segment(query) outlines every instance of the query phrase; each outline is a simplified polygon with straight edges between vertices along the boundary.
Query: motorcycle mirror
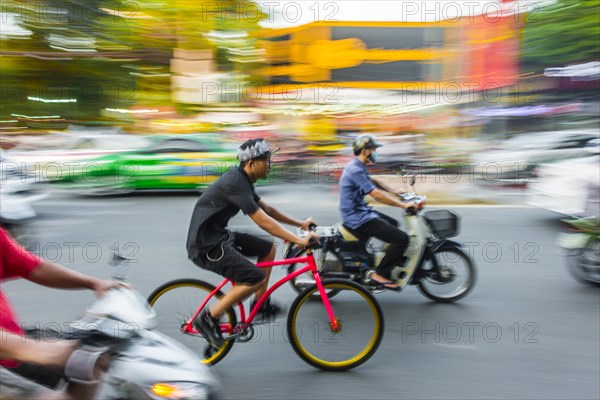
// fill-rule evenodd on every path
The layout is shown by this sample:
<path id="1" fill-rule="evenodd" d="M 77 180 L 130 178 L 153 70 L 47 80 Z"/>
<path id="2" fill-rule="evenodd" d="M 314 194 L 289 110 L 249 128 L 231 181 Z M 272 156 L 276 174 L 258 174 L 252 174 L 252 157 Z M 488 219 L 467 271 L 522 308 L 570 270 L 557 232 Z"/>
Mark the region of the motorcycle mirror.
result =
<path id="1" fill-rule="evenodd" d="M 114 267 L 115 267 L 114 271 L 112 275 L 112 278 L 119 281 L 126 281 L 128 274 L 128 265 L 131 260 L 129 258 L 122 256 L 116 251 L 113 250 L 111 259 L 108 263 Z"/>

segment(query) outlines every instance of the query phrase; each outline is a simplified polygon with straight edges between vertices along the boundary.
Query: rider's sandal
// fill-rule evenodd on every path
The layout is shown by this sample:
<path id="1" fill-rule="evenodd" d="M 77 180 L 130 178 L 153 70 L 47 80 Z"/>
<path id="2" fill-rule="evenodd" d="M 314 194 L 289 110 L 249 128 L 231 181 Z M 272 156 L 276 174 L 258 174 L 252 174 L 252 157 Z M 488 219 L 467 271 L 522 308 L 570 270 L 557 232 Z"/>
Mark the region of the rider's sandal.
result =
<path id="1" fill-rule="evenodd" d="M 82 346 L 71 354 L 66 364 L 64 372 L 67 379 L 74 382 L 88 384 L 97 383 L 98 379 L 95 375 L 96 369 L 96 365 L 101 356 L 106 353 L 107 349 L 89 346 Z"/>
<path id="2" fill-rule="evenodd" d="M 401 287 L 397 285 L 392 281 L 379 282 L 374 280 L 372 280 L 372 284 L 375 285 L 375 289 L 378 290 L 384 289 L 398 292 L 401 291 Z M 391 287 L 386 285 L 396 285 Z"/>

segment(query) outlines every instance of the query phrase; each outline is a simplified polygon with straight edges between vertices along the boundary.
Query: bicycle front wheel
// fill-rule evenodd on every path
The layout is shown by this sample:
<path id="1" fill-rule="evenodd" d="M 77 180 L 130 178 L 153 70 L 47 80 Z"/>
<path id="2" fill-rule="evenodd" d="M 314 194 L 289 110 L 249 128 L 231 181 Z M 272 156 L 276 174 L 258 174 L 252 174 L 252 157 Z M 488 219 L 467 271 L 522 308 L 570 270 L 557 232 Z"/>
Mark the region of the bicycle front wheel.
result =
<path id="1" fill-rule="evenodd" d="M 319 293 L 316 286 L 308 288 L 299 295 L 291 306 L 287 323 L 288 337 L 295 352 L 307 363 L 323 370 L 336 371 L 342 371 L 354 368 L 364 363 L 375 353 L 381 342 L 384 330 L 384 323 L 383 314 L 379 305 L 371 293 L 359 285 L 351 281 L 342 279 L 323 280 L 324 289 L 328 292 L 334 289 L 337 293 L 336 297 L 330 300 L 337 324 L 337 329 L 333 328 L 322 301 L 308 301 Z"/>
<path id="2" fill-rule="evenodd" d="M 148 298 L 148 302 L 155 311 L 158 319 L 158 326 L 156 330 L 175 339 L 191 349 L 201 349 L 202 355 L 201 361 L 206 364 L 214 365 L 225 357 L 233 346 L 233 341 L 226 340 L 223 346 L 218 349 L 211 347 L 201 333 L 184 333 L 184 328 L 202 303 L 216 287 L 201 280 L 189 279 L 181 279 L 164 284 L 155 290 Z M 223 336 L 225 336 L 232 331 L 236 324 L 236 316 L 233 309 L 229 309 L 220 319 Z M 209 309 L 214 304 L 224 295 L 220 290 L 206 304 L 205 309 Z"/>

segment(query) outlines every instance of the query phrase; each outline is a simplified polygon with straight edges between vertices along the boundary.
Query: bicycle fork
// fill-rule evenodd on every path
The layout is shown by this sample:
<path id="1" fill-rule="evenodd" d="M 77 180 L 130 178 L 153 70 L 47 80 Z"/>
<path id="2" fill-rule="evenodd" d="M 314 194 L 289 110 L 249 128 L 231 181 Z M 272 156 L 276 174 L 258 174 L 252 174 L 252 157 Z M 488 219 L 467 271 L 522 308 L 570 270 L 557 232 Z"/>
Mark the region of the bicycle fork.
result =
<path id="1" fill-rule="evenodd" d="M 316 264 L 313 265 L 314 261 L 311 261 L 311 267 L 314 267 L 313 272 L 313 277 L 315 281 L 320 294 L 323 301 L 324 306 L 330 321 L 330 330 L 334 333 L 339 333 L 341 330 L 341 325 L 339 319 L 335 317 L 331 304 L 324 287 L 320 276 L 317 269 Z"/>

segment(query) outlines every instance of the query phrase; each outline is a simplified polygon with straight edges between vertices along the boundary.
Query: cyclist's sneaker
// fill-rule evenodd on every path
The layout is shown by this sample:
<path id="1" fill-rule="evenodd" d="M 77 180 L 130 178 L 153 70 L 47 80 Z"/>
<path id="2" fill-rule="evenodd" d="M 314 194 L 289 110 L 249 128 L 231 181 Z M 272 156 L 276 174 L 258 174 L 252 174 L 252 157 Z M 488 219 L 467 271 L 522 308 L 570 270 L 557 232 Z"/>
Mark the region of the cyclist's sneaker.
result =
<path id="1" fill-rule="evenodd" d="M 256 315 L 255 320 L 258 323 L 262 322 L 267 323 L 272 322 L 276 320 L 278 316 L 285 314 L 285 308 L 268 298 Z M 256 302 L 253 298 L 250 310 L 254 309 Z"/>
<path id="2" fill-rule="evenodd" d="M 208 310 L 205 310 L 194 319 L 192 323 L 195 329 L 201 332 L 207 340 L 211 346 L 217 349 L 221 348 L 224 345 L 225 341 L 222 335 L 219 321 L 212 316 Z"/>

